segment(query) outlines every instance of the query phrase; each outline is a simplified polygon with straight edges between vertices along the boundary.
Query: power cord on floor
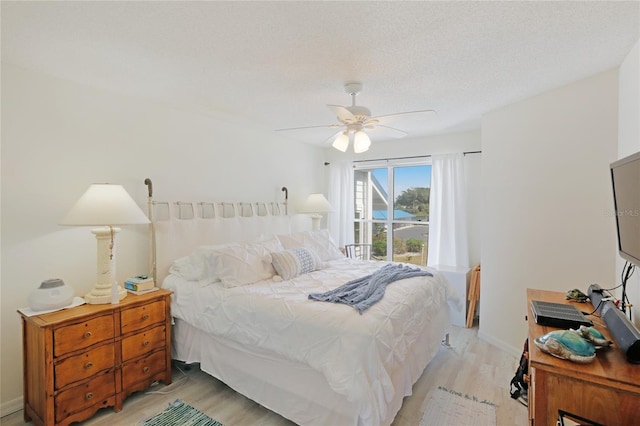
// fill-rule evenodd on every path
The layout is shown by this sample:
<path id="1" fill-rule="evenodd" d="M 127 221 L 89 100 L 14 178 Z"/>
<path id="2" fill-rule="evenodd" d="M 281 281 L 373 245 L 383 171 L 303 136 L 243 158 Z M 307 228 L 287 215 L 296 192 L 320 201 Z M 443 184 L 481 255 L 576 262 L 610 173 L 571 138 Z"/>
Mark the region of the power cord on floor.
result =
<path id="1" fill-rule="evenodd" d="M 156 394 L 165 395 L 170 394 L 174 392 L 183 385 L 189 380 L 189 376 L 176 364 L 175 368 L 184 376 L 177 381 L 167 386 L 172 388 L 171 390 L 163 391 L 150 391 L 144 393 L 148 395 L 151 394 Z"/>

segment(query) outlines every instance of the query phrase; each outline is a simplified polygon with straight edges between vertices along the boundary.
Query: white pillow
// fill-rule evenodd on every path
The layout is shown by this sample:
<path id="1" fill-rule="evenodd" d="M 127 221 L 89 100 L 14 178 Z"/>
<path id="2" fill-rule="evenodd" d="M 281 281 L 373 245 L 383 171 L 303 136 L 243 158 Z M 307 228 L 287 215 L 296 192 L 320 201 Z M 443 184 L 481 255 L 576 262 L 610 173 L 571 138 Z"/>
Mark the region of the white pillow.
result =
<path id="1" fill-rule="evenodd" d="M 273 239 L 258 242 L 246 243 L 230 247 L 216 254 L 214 262 L 214 273 L 219 276 L 224 286 L 228 288 L 251 284 L 263 280 L 270 279 L 276 274 L 271 262 L 270 254 L 275 251 L 279 251 L 283 249 L 278 239 L 272 238 Z"/>
<path id="2" fill-rule="evenodd" d="M 260 253 L 264 256 L 274 252 L 282 251 L 284 248 L 278 238 L 274 236 L 267 239 L 250 242 L 244 244 L 247 249 Z"/>
<path id="3" fill-rule="evenodd" d="M 294 278 L 300 275 L 314 271 L 322 268 L 322 263 L 319 257 L 313 250 L 306 248 L 295 248 L 270 254 L 271 262 L 277 273 L 282 279 L 287 280 Z"/>
<path id="4" fill-rule="evenodd" d="M 169 272 L 174 275 L 184 278 L 184 279 L 194 281 L 203 279 L 207 274 L 205 271 L 209 268 L 203 256 L 193 254 L 178 259 L 173 262 L 169 268 Z"/>
<path id="5" fill-rule="evenodd" d="M 237 246 L 238 244 L 231 243 L 227 244 L 204 246 L 199 247 L 188 256 L 183 257 L 176 260 L 170 265 L 169 272 L 175 275 L 191 281 L 199 281 L 201 286 L 215 282 L 220 281 L 220 277 L 216 274 L 214 269 L 215 257 L 223 250 L 233 246 Z"/>
<path id="6" fill-rule="evenodd" d="M 345 257 L 344 256 L 332 239 L 327 229 L 322 229 L 322 230 L 298 232 L 299 233 L 278 235 L 278 238 L 285 249 L 288 249 L 304 247 L 313 250 L 319 257 L 322 261 L 326 261 Z"/>

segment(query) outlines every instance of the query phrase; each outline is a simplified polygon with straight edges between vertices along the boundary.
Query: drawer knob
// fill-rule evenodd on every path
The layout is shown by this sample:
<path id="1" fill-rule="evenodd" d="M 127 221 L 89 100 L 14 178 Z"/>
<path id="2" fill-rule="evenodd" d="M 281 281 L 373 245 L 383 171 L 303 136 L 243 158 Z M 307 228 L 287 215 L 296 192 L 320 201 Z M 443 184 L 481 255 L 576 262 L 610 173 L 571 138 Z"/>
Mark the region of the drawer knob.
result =
<path id="1" fill-rule="evenodd" d="M 91 400 L 93 397 L 94 396 L 93 393 L 90 392 L 86 394 L 85 397 L 86 400 Z"/>
<path id="2" fill-rule="evenodd" d="M 143 346 L 145 346 L 145 347 L 149 345 L 150 343 L 148 340 L 143 342 Z"/>
<path id="3" fill-rule="evenodd" d="M 150 314 L 144 314 L 142 317 L 143 320 L 148 320 L 150 318 L 149 315 Z"/>
<path id="4" fill-rule="evenodd" d="M 85 369 L 89 369 L 93 367 L 93 363 L 90 361 L 85 364 Z"/>
<path id="5" fill-rule="evenodd" d="M 143 371 L 145 374 L 149 372 L 150 370 L 151 369 L 147 366 L 146 365 L 143 369 Z"/>
<path id="6" fill-rule="evenodd" d="M 86 338 L 90 338 L 92 336 L 92 332 L 91 331 L 87 331 L 86 333 L 85 331 L 84 337 Z"/>

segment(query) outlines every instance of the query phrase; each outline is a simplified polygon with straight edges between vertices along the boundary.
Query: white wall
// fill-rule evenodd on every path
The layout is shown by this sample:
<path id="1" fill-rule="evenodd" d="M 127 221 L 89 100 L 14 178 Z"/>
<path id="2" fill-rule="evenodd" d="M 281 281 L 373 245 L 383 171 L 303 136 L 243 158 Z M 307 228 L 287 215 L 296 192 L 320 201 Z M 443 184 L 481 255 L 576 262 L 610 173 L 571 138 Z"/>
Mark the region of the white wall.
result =
<path id="1" fill-rule="evenodd" d="M 28 296 L 45 278 L 60 277 L 74 288 L 76 295 L 83 295 L 95 285 L 96 263 L 96 240 L 87 228 L 60 227 L 57 223 L 92 182 L 121 183 L 142 207 L 146 201 L 145 177 L 153 178 L 155 199 L 196 201 L 201 200 L 247 201 L 283 199 L 281 186 L 288 186 L 291 204 L 299 203 L 308 193 L 324 191 L 324 150 L 284 139 L 267 129 L 256 127 L 242 120 L 186 110 L 95 89 L 3 64 L 2 70 L 2 190 L 1 353 L 1 406 L 4 411 L 19 403 L 22 392 L 21 336 L 18 308 L 27 305 Z M 117 278 L 121 281 L 128 276 L 146 271 L 148 258 L 146 226 L 130 226 L 122 228 L 117 241 Z"/>
<path id="2" fill-rule="evenodd" d="M 616 158 L 617 147 L 618 73 L 617 68 L 505 107 L 485 115 L 482 120 L 482 160 L 483 188 L 482 211 L 482 276 L 480 306 L 480 336 L 518 356 L 526 335 L 526 288 L 534 288 L 561 291 L 577 288 L 585 291 L 592 282 L 610 287 L 615 270 L 615 226 L 613 217 L 605 213 L 611 209 L 611 191 L 608 164 Z"/>
<path id="3" fill-rule="evenodd" d="M 619 78 L 619 133 L 617 158 L 622 158 L 640 151 L 640 40 L 626 57 L 620 67 Z M 636 267 L 636 271 L 627 285 L 628 292 L 631 303 L 635 303 L 636 307 L 632 309 L 635 326 L 640 327 L 640 270 Z M 614 279 L 619 281 L 624 263 L 621 257 L 616 254 L 616 273 Z"/>
<path id="4" fill-rule="evenodd" d="M 351 151 L 342 153 L 330 147 L 326 155 L 327 161 L 332 161 L 349 159 L 354 161 L 363 160 L 452 153 L 481 151 L 481 140 L 479 131 L 462 132 L 446 134 L 423 138 L 410 138 L 380 143 L 373 141 L 371 147 L 367 152 L 360 154 L 355 154 Z M 481 239 L 481 219 L 479 214 L 482 194 L 480 185 L 481 179 L 482 154 L 470 154 L 465 157 L 465 171 L 467 178 L 468 199 L 467 203 L 469 227 L 469 238 L 470 264 L 474 265 L 480 262 Z"/>

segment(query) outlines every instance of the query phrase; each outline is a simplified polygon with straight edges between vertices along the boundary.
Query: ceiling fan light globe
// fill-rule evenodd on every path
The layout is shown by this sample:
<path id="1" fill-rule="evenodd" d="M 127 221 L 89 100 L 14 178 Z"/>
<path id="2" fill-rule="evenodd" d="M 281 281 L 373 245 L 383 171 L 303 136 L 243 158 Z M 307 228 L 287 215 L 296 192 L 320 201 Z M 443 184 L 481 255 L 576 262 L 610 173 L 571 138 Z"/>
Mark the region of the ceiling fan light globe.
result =
<path id="1" fill-rule="evenodd" d="M 354 153 L 361 153 L 367 151 L 371 145 L 371 141 L 367 134 L 363 131 L 357 131 L 354 136 Z"/>
<path id="2" fill-rule="evenodd" d="M 334 148 L 342 152 L 346 152 L 349 142 L 349 137 L 347 133 L 345 132 L 337 136 L 332 145 Z"/>

